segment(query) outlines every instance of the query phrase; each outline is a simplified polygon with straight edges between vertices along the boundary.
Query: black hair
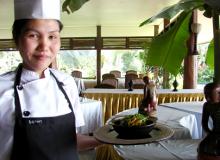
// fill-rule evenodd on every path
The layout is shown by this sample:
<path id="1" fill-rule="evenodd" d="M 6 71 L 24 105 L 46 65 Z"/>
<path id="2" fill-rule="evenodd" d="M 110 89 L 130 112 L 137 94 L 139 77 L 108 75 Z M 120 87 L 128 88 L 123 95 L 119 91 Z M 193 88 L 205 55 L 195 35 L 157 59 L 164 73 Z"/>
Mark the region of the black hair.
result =
<path id="1" fill-rule="evenodd" d="M 16 45 L 18 44 L 18 40 L 21 35 L 22 31 L 22 30 L 26 25 L 30 19 L 21 19 L 19 20 L 15 20 L 12 27 L 12 33 L 13 39 Z M 63 27 L 63 25 L 61 21 L 57 20 L 56 21 L 58 22 L 60 31 L 62 31 Z"/>
<path id="2" fill-rule="evenodd" d="M 218 87 L 219 84 L 217 83 L 212 82 L 207 84 L 206 84 L 204 88 L 204 93 L 206 100 L 212 100 L 213 99 L 212 95 L 212 91 L 217 87 Z"/>

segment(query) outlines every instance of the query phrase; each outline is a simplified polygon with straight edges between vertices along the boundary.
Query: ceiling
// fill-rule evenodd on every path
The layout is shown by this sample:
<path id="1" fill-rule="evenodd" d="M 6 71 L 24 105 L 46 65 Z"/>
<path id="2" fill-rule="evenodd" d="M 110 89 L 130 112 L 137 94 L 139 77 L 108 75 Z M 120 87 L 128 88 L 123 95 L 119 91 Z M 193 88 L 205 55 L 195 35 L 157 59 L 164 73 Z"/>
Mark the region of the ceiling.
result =
<path id="1" fill-rule="evenodd" d="M 62 32 L 62 37 L 95 37 L 97 33 L 96 32 L 96 28 L 99 24 L 101 27 L 101 32 L 103 37 L 138 36 L 154 36 L 154 25 L 161 25 L 160 31 L 163 28 L 162 23 L 163 25 L 163 20 L 158 20 L 152 24 L 146 25 L 142 27 L 138 27 L 140 23 L 154 15 L 163 9 L 163 8 L 173 4 L 180 0 L 89 0 L 77 11 L 68 15 L 65 11 L 61 13 L 62 21 L 64 24 L 64 29 Z M 13 4 L 14 0 L 0 0 L 1 5 L 0 6 L 0 39 L 6 39 L 11 38 L 11 28 L 13 21 L 14 14 L 13 9 Z"/>

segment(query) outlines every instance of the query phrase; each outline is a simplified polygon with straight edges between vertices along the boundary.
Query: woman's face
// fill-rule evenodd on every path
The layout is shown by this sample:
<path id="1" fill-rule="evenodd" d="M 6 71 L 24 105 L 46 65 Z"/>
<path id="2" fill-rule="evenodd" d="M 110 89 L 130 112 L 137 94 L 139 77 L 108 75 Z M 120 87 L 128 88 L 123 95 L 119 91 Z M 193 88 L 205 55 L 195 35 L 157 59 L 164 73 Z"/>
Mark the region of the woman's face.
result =
<path id="1" fill-rule="evenodd" d="M 36 72 L 41 76 L 42 76 L 43 71 L 48 67 L 55 58 L 60 48 L 60 31 L 58 22 L 55 20 L 30 20 L 22 31 L 20 38 L 19 36 L 18 44 L 18 48 L 22 57 L 23 61 L 23 64 L 25 68 Z"/>

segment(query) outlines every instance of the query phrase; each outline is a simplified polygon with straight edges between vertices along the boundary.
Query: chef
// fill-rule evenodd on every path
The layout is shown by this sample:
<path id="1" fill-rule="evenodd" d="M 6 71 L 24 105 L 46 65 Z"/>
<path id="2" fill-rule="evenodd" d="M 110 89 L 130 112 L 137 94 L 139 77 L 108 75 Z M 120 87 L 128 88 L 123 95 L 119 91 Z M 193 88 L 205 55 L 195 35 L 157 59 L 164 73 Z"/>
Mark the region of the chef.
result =
<path id="1" fill-rule="evenodd" d="M 79 102 L 78 91 L 73 78 L 71 76 L 54 69 L 48 67 L 55 59 L 61 45 L 60 38 L 60 33 L 62 29 L 62 24 L 60 21 L 60 0 L 14 0 L 15 20 L 12 29 L 13 38 L 22 58 L 22 62 L 14 71 L 8 72 L 0 76 L 0 160 L 78 160 L 78 151 L 80 150 L 93 148 L 101 144 L 92 137 L 77 134 L 76 127 L 84 125 L 84 121 L 82 113 L 79 106 Z"/>

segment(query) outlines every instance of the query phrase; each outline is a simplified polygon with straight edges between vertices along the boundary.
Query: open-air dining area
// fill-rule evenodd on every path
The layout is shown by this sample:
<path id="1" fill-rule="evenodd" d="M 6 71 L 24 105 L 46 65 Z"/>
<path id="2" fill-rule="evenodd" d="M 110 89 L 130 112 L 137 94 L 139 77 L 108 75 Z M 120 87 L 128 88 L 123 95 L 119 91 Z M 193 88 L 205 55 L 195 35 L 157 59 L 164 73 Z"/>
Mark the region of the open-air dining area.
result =
<path id="1" fill-rule="evenodd" d="M 59 143 L 66 142 L 58 131 L 65 132 L 65 124 L 61 126 L 61 122 L 68 124 L 74 123 L 70 130 L 74 129 L 74 153 L 76 150 L 78 160 L 220 160 L 219 140 L 220 102 L 220 22 L 220 6 L 218 0 L 137 0 L 133 1 L 123 0 L 116 1 L 106 0 L 60 0 L 60 19 L 55 19 L 59 24 L 60 31 L 50 31 L 48 42 L 43 37 L 46 28 L 40 32 L 33 25 L 23 30 L 20 26 L 18 36 L 25 36 L 22 40 L 16 41 L 13 25 L 17 1 L 22 4 L 22 0 L 0 0 L 1 4 L 0 9 L 0 84 L 2 88 L 0 92 L 0 154 L 0 160 L 9 160 L 10 155 L 14 156 L 15 136 L 18 123 L 36 129 L 32 131 L 34 138 L 40 137 L 36 131 L 42 129 L 42 124 L 47 124 L 44 118 L 51 122 L 49 128 L 55 124 L 54 118 L 60 118 L 64 116 L 74 115 L 70 122 L 59 119 L 58 129 L 50 132 L 43 132 L 48 139 L 58 134 Z M 49 56 L 49 62 L 40 75 L 34 68 L 27 67 L 26 61 L 33 59 L 23 55 L 27 50 L 21 48 L 31 46 L 21 44 L 34 42 L 26 39 L 31 37 L 26 34 L 30 29 L 32 34 L 32 40 L 37 37 L 41 43 L 32 56 L 40 61 L 36 64 L 30 61 L 29 66 L 35 65 L 40 68 L 44 65 L 44 58 L 37 58 L 36 53 L 54 39 L 60 38 L 60 48 L 54 59 Z M 91 144 L 96 141 L 96 146 L 81 149 L 81 134 L 85 141 L 92 138 Z M 62 152 L 68 155 L 70 151 L 58 148 L 55 155 Z M 56 49 L 55 45 L 40 52 L 42 54 Z M 38 19 L 25 18 L 29 23 Z M 34 145 L 39 143 L 37 139 L 32 141 Z M 209 139 L 216 139 L 216 145 L 210 144 L 214 141 Z M 12 90 L 7 91 L 7 85 L 11 86 Z M 9 105 L 13 108 L 8 108 L 2 105 Z M 40 89 L 33 87 L 31 85 L 37 85 Z M 46 0 L 35 0 L 40 3 Z M 54 32 L 59 35 L 54 38 Z M 54 6 L 55 2 L 51 7 L 52 11 Z M 50 91 L 51 87 L 56 91 Z M 48 153 L 47 147 L 43 147 Z M 28 98 L 23 98 L 28 94 Z M 47 138 L 43 138 L 46 143 Z M 29 150 L 25 151 L 29 155 Z M 23 76 L 29 76 L 29 79 Z"/>

